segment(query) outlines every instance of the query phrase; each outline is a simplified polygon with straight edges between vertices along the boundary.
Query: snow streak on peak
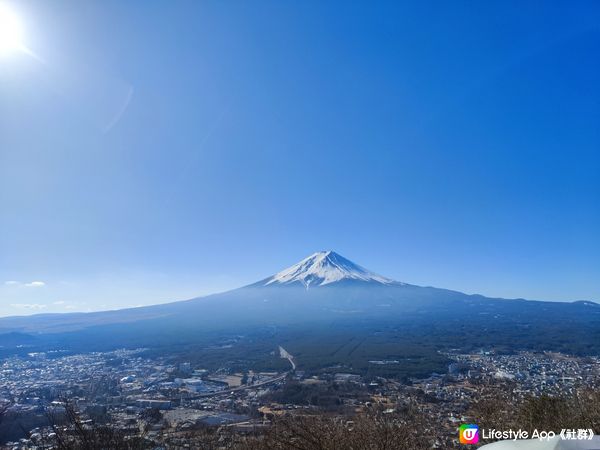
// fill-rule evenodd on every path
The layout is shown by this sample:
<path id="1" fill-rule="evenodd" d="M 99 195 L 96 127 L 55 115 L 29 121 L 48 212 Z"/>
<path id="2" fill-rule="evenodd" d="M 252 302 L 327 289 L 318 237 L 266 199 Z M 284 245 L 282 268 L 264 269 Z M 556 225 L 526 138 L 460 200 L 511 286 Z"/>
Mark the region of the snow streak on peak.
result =
<path id="1" fill-rule="evenodd" d="M 376 283 L 381 284 L 392 284 L 397 282 L 373 273 L 332 251 L 321 251 L 313 254 L 294 265 L 278 273 L 264 281 L 264 285 L 281 284 L 288 284 L 300 282 L 307 288 L 311 286 L 321 286 L 345 280 L 351 280 Z"/>

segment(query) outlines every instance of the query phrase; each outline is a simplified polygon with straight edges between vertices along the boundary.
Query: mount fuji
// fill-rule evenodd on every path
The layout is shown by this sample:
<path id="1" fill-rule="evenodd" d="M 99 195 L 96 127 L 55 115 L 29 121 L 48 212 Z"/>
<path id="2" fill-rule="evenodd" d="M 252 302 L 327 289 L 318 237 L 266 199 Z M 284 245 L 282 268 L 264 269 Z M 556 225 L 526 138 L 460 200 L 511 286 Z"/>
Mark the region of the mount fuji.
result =
<path id="1" fill-rule="evenodd" d="M 414 348 L 426 348 L 429 353 L 445 348 L 478 348 L 492 346 L 506 349 L 525 348 L 577 352 L 600 351 L 600 305 L 593 302 L 554 302 L 498 299 L 432 287 L 422 287 L 393 280 L 377 274 L 332 251 L 323 251 L 312 254 L 286 269 L 252 284 L 226 292 L 189 300 L 144 307 L 89 313 L 51 314 L 0 318 L 0 356 L 35 349 L 69 349 L 83 351 L 128 347 L 167 348 L 171 349 L 226 339 L 241 335 L 254 344 L 270 339 L 269 346 L 292 339 L 284 348 L 309 338 L 318 340 L 311 352 L 316 354 L 321 343 L 336 342 L 341 334 L 358 343 L 348 351 L 355 356 L 358 348 L 375 339 L 379 343 L 363 353 L 365 358 L 375 349 L 382 351 L 399 342 L 411 342 Z M 333 349 L 330 356 L 323 355 L 324 365 L 336 353 Z"/>
<path id="2" fill-rule="evenodd" d="M 307 288 L 318 286 L 322 286 L 333 283 L 348 282 L 360 282 L 373 283 L 385 285 L 402 284 L 374 273 L 358 265 L 338 254 L 332 251 L 321 251 L 311 255 L 290 267 L 272 276 L 253 285 L 256 287 L 274 285 L 291 285 L 297 283 L 301 284 Z"/>

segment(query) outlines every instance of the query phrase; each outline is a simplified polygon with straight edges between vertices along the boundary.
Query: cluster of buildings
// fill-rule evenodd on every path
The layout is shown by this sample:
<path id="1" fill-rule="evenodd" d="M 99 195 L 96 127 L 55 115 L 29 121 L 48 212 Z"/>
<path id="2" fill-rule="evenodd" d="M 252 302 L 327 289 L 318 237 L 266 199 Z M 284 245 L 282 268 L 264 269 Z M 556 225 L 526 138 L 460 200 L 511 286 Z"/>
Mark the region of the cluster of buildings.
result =
<path id="1" fill-rule="evenodd" d="M 224 371 L 210 372 L 201 368 L 193 368 L 189 362 L 172 363 L 161 357 L 146 358 L 144 349 L 71 355 L 32 353 L 25 357 L 11 357 L 0 362 L 0 406 L 3 416 L 0 425 L 0 447 L 3 442 L 6 448 L 30 448 L 35 437 L 52 433 L 48 428 L 49 416 L 59 417 L 65 413 L 65 400 L 77 411 L 83 421 L 109 422 L 125 431 L 137 431 L 141 428 L 150 429 L 148 436 L 158 436 L 162 430 L 186 430 L 198 425 L 217 425 L 225 423 L 241 423 L 249 420 L 248 412 L 257 410 L 260 398 L 285 380 L 285 374 L 269 372 L 228 373 Z M 150 424 L 143 416 L 149 410 L 158 410 L 160 419 Z M 30 436 L 23 436 L 23 424 L 27 424 Z"/>
<path id="2" fill-rule="evenodd" d="M 463 354 L 457 353 L 447 355 L 455 362 L 449 366 L 449 373 L 459 380 L 479 379 L 488 381 L 495 380 L 506 380 L 513 381 L 517 387 L 517 391 L 527 395 L 567 395 L 582 387 L 594 387 L 598 381 L 600 373 L 600 357 L 578 357 L 552 352 L 521 352 L 509 355 L 501 354 L 496 354 L 492 351 L 482 352 L 474 354 Z"/>
<path id="3" fill-rule="evenodd" d="M 425 379 L 416 379 L 405 382 L 383 378 L 367 379 L 349 370 L 344 372 L 307 374 L 299 369 L 281 373 L 248 371 L 236 373 L 222 369 L 212 372 L 185 362 L 175 363 L 163 357 L 147 357 L 144 349 L 72 355 L 34 353 L 24 357 L 13 357 L 0 362 L 0 407 L 6 410 L 0 428 L 0 447 L 15 450 L 35 447 L 37 438 L 53 434 L 48 425 L 48 412 L 59 415 L 64 412 L 65 398 L 85 422 L 109 422 L 123 430 L 134 432 L 144 429 L 147 438 L 159 443 L 201 426 L 213 425 L 233 427 L 241 432 L 266 427 L 273 416 L 287 414 L 302 414 L 309 410 L 319 410 L 315 404 L 275 402 L 272 393 L 280 391 L 284 383 L 293 382 L 306 387 L 342 385 L 351 387 L 339 390 L 339 413 L 351 415 L 375 407 L 387 414 L 412 406 L 423 412 L 435 428 L 429 431 L 440 437 L 440 448 L 455 438 L 457 426 L 468 420 L 469 406 L 480 397 L 482 386 L 498 383 L 510 383 L 513 391 L 521 395 L 557 394 L 564 395 L 584 387 L 594 387 L 600 378 L 600 358 L 581 358 L 555 353 L 523 352 L 511 355 L 496 354 L 492 351 L 469 354 L 454 352 L 446 355 L 452 361 L 446 374 L 434 374 Z M 11 427 L 11 421 L 19 423 L 21 428 Z M 23 423 L 30 433 L 23 436 Z"/>

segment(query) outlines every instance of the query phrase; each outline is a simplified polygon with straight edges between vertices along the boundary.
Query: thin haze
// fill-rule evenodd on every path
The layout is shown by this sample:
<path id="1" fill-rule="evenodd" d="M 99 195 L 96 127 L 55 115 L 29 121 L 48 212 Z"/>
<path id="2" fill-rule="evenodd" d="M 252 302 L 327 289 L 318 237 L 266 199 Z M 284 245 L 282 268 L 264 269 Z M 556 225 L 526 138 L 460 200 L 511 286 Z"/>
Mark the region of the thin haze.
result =
<path id="1" fill-rule="evenodd" d="M 404 2 L 152 1 L 26 0 L 11 3 L 24 22 L 26 45 L 39 59 L 22 53 L 0 56 L 0 315 L 96 310 L 165 302 L 231 288 L 262 279 L 316 251 L 330 249 L 382 275 L 402 281 L 497 296 L 555 300 L 600 299 L 600 2 Z"/>

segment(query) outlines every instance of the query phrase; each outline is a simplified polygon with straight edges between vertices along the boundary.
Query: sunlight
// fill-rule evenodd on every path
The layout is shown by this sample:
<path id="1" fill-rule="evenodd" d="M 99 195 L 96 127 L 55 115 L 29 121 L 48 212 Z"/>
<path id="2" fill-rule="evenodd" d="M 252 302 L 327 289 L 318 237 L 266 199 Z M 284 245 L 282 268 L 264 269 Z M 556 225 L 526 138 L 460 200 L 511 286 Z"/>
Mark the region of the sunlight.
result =
<path id="1" fill-rule="evenodd" d="M 23 37 L 23 30 L 22 25 L 17 15 L 10 9 L 8 5 L 0 3 L 0 54 L 22 50 L 25 48 L 22 41 Z"/>

